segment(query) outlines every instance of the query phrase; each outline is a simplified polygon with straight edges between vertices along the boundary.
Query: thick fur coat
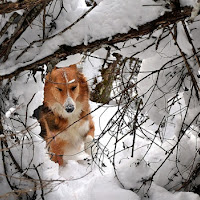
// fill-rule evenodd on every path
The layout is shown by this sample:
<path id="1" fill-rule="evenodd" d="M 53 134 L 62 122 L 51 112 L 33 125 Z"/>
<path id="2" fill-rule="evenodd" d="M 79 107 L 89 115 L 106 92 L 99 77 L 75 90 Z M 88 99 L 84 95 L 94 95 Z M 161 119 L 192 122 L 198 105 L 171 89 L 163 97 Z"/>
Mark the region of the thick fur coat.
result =
<path id="1" fill-rule="evenodd" d="M 92 152 L 88 145 L 92 142 L 94 135 L 94 124 L 92 118 L 90 114 L 89 97 L 89 91 L 87 81 L 83 74 L 78 71 L 76 65 L 70 65 L 72 66 L 61 68 L 55 67 L 52 72 L 47 74 L 45 82 L 44 93 L 44 99 L 42 111 L 40 115 L 40 121 L 42 129 L 42 134 L 45 138 L 49 151 L 52 160 L 62 166 L 68 159 L 75 159 L 80 152 L 84 150 L 88 153 Z"/>

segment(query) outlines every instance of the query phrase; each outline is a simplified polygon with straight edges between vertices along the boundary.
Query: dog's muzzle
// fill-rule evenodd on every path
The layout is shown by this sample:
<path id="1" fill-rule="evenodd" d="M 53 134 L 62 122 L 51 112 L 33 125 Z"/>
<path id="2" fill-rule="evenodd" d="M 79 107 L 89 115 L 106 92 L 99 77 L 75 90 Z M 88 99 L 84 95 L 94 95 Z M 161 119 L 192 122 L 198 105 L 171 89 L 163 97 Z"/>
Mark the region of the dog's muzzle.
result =
<path id="1" fill-rule="evenodd" d="M 68 105 L 67 105 L 65 109 L 68 113 L 72 113 L 73 112 L 75 107 L 73 106 L 75 105 L 70 104 Z"/>
<path id="2" fill-rule="evenodd" d="M 65 109 L 67 113 L 72 113 L 75 109 L 75 103 L 71 97 L 68 97 L 66 100 L 65 104 L 64 105 Z"/>

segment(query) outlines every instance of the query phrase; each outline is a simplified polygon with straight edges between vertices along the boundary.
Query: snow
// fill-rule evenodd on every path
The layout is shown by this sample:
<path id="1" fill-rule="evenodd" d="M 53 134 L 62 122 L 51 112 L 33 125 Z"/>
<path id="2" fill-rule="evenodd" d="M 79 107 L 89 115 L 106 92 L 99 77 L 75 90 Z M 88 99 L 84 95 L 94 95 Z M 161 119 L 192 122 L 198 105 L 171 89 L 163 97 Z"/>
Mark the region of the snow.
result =
<path id="1" fill-rule="evenodd" d="M 17 160 L 20 160 L 21 154 L 18 152 L 23 152 L 23 161 L 22 169 L 32 177 L 37 178 L 37 175 L 33 169 L 26 171 L 27 168 L 38 166 L 38 170 L 43 180 L 54 180 L 51 187 L 45 188 L 46 197 L 48 200 L 59 199 L 64 199 L 75 200 L 73 199 L 98 200 L 103 199 L 108 200 L 112 199 L 119 200 L 128 199 L 139 200 L 143 199 L 156 200 L 170 199 L 181 200 L 199 200 L 199 195 L 188 192 L 168 192 L 165 187 L 171 175 L 173 175 L 176 162 L 172 162 L 175 158 L 176 154 L 172 154 L 170 158 L 160 170 L 154 178 L 152 182 L 148 181 L 140 192 L 136 194 L 136 189 L 140 188 L 142 181 L 148 180 L 160 164 L 165 159 L 166 154 L 163 148 L 168 152 L 178 140 L 173 137 L 170 143 L 167 141 L 162 144 L 162 149 L 154 143 L 144 161 L 142 159 L 146 151 L 146 147 L 150 144 L 151 140 L 140 137 L 136 137 L 136 143 L 134 157 L 130 157 L 130 149 L 123 151 L 116 156 L 116 170 L 120 183 L 118 182 L 112 164 L 105 158 L 103 161 L 105 166 L 101 167 L 86 159 L 79 161 L 69 160 L 65 166 L 60 167 L 55 163 L 50 160 L 43 139 L 38 136 L 39 129 L 33 129 L 30 136 L 20 141 L 24 144 L 10 149 Z M 192 161 L 195 151 L 200 148 L 200 139 L 197 139 L 193 131 L 190 131 L 181 142 L 179 151 L 181 163 L 178 164 L 183 176 L 187 177 L 188 173 L 183 166 L 188 166 Z M 96 137 L 99 136 L 109 120 L 118 109 L 117 107 L 107 105 L 100 108 L 92 114 L 96 127 Z M 32 78 L 27 81 L 27 76 L 25 75 L 20 78 L 14 86 L 13 95 L 20 97 L 24 102 L 28 102 L 36 90 L 29 90 L 27 93 L 27 87 L 34 83 Z M 41 104 L 43 85 L 39 80 L 39 73 L 36 74 L 37 84 L 37 88 L 40 99 L 37 97 L 35 103 L 29 105 L 28 124 L 35 123 L 35 119 L 29 118 L 32 114 L 32 110 Z M 111 137 L 108 135 L 102 138 L 101 142 L 103 146 L 108 143 L 107 149 L 113 150 L 113 142 L 109 142 Z M 132 141 L 131 135 L 121 141 L 118 150 L 121 150 L 121 144 L 130 145 Z M 4 178 L 0 196 L 9 191 Z M 101 105 L 91 102 L 92 111 Z M 174 185 L 174 182 L 178 184 L 181 179 L 179 175 L 174 181 L 172 185 Z M 23 87 L 25 79 L 27 86 Z M 138 132 L 138 136 L 142 136 L 142 133 Z M 33 141 L 34 147 L 29 143 Z M 155 143 L 161 143 L 157 139 Z M 168 188 L 172 187 L 169 183 Z M 38 195 L 41 193 L 38 189 Z M 148 195 L 141 197 L 146 193 Z M 53 186 L 53 190 L 49 189 Z"/>
<path id="2" fill-rule="evenodd" d="M 197 2 L 197 0 L 180 0 L 180 5 L 183 6 L 189 6 L 194 7 Z"/>
<path id="3" fill-rule="evenodd" d="M 182 199 L 180 200 L 199 200 L 199 196 L 192 193 L 178 192 L 177 192 L 173 194 L 169 192 L 163 188 L 153 184 L 150 190 L 150 195 L 149 193 L 150 198 L 158 200 L 167 200 L 171 199 L 176 200 Z"/>
<path id="4" fill-rule="evenodd" d="M 181 77 L 181 73 L 186 73 L 186 69 L 180 64 L 182 60 L 176 57 L 180 54 L 170 35 L 162 40 L 158 48 L 153 47 L 141 52 L 145 47 L 157 42 L 162 31 L 156 31 L 151 39 L 147 40 L 143 37 L 144 43 L 137 42 L 137 51 L 135 48 L 136 40 L 131 40 L 123 44 L 117 44 L 118 48 L 124 46 L 119 52 L 125 56 L 130 56 L 137 52 L 138 57 L 143 59 L 139 74 L 137 78 L 138 96 L 143 99 L 144 109 L 143 116 L 151 118 L 141 126 L 141 130 L 136 130 L 134 153 L 132 157 L 133 135 L 127 133 L 131 130 L 122 126 L 118 137 L 119 141 L 116 146 L 116 129 L 111 127 L 110 132 L 105 128 L 112 118 L 112 123 L 118 122 L 117 117 L 123 106 L 109 105 L 102 105 L 90 102 L 93 119 L 95 123 L 95 138 L 99 138 L 98 159 L 93 162 L 87 158 L 77 161 L 71 160 L 64 166 L 60 167 L 50 160 L 46 147 L 46 143 L 39 135 L 41 129 L 37 120 L 32 117 L 34 110 L 42 104 L 44 82 L 41 78 L 41 73 L 30 74 L 26 71 L 22 73 L 16 78 L 11 80 L 11 90 L 6 106 L 5 114 L 2 118 L 5 130 L 17 133 L 17 138 L 9 139 L 8 144 L 12 153 L 22 169 L 22 173 L 30 176 L 38 180 L 38 174 L 35 169 L 37 169 L 44 183 L 48 183 L 44 189 L 46 199 L 51 200 L 59 199 L 80 200 L 108 200 L 112 199 L 119 200 L 166 200 L 170 199 L 177 200 L 200 200 L 196 193 L 180 191 L 183 182 L 188 180 L 200 158 L 199 151 L 200 147 L 199 126 L 189 126 L 194 119 L 199 123 L 197 116 L 200 111 L 200 103 L 195 96 L 189 96 L 193 92 L 188 78 L 184 80 L 184 85 L 188 91 L 181 87 L 178 93 L 178 98 L 182 98 L 180 104 L 174 104 L 171 109 L 167 109 L 171 98 L 177 95 L 177 82 Z M 44 43 L 42 47 L 35 45 L 25 53 L 16 63 L 14 58 L 21 52 L 13 51 L 10 56 L 9 60 L 2 64 L 0 73 L 1 75 L 9 73 L 24 65 L 23 62 L 29 60 L 29 64 L 54 52 L 62 43 L 71 46 L 81 44 L 87 44 L 95 40 L 109 37 L 110 38 L 117 33 L 124 33 L 158 17 L 168 10 L 160 6 L 146 6 L 157 4 L 151 0 L 132 1 L 128 0 L 97 0 L 98 5 L 82 20 L 68 31 Z M 84 55 L 76 54 L 57 64 L 58 68 L 76 63 L 87 78 L 91 89 L 93 87 L 93 79 L 95 78 L 98 84 L 102 79 L 100 71 L 106 57 L 107 51 L 103 48 L 86 57 Z M 61 13 L 57 23 L 58 29 L 52 35 L 57 33 L 70 24 L 88 10 L 84 1 L 73 0 L 75 1 L 64 1 L 68 13 Z M 180 23 L 177 26 L 177 41 L 184 53 L 189 57 L 193 52 Z M 7 159 L 7 170 L 12 172 L 12 181 L 23 188 L 22 174 L 17 172 Z M 0 176 L 0 182 L 1 186 L 0 197 L 6 193 L 12 192 L 7 183 L 5 176 Z M 165 119 L 168 123 L 164 135 L 158 136 L 156 132 L 159 126 Z M 30 37 L 31 28 L 22 35 L 30 44 L 31 40 L 38 40 L 37 36 L 32 33 Z M 197 1 L 180 0 L 181 5 L 193 6 Z M 133 118 L 123 117 L 127 123 L 133 124 Z M 198 73 L 198 69 L 190 60 L 194 73 Z M 41 190 L 37 189 L 37 199 L 41 199 Z M 27 46 L 22 40 L 15 46 Z M 34 184 L 28 183 L 26 187 L 34 189 Z M 198 30 L 192 33 L 194 37 L 199 37 Z M 116 58 L 111 55 L 108 60 L 112 62 Z M 4 174 L 4 169 L 0 166 L 0 174 Z M 116 158 L 111 157 L 116 149 Z M 115 161 L 115 168 L 114 168 L 110 160 Z M 196 179 L 194 184 L 199 184 L 200 180 Z M 180 130 L 185 127 L 184 135 Z M 8 81 L 4 80 L 2 84 L 6 85 Z M 2 162 L 2 154 L 0 154 L 0 162 Z M 131 110 L 132 116 L 136 110 Z M 14 200 L 14 195 L 8 197 Z M 182 110 L 182 114 L 175 114 Z M 18 138 L 18 145 L 14 142 Z M 196 48 L 200 45 L 195 43 Z M 6 22 L 1 19 L 3 24 Z M 13 99 L 17 100 L 14 104 Z M 38 25 L 34 22 L 34 26 Z M 173 59 L 175 61 L 169 63 Z"/>
<path id="5" fill-rule="evenodd" d="M 75 79 L 73 79 L 68 82 L 69 84 L 75 82 Z"/>
<path id="6" fill-rule="evenodd" d="M 12 113 L 17 109 L 13 107 L 9 109 L 5 114 L 6 118 L 10 118 L 12 114 Z"/>
<path id="7" fill-rule="evenodd" d="M 99 200 L 103 198 L 104 199 L 117 199 L 121 200 L 125 197 L 137 200 L 140 198 L 138 196 L 130 191 L 126 191 L 126 190 L 120 188 L 118 184 L 111 175 L 103 176 L 105 175 L 100 174 L 98 168 L 94 168 L 91 172 L 91 168 L 79 163 L 75 161 L 70 161 L 67 165 L 67 166 L 62 168 L 60 171 L 60 175 L 64 177 L 68 182 L 68 187 L 74 188 L 74 189 L 71 196 L 75 198 L 76 199 Z"/>

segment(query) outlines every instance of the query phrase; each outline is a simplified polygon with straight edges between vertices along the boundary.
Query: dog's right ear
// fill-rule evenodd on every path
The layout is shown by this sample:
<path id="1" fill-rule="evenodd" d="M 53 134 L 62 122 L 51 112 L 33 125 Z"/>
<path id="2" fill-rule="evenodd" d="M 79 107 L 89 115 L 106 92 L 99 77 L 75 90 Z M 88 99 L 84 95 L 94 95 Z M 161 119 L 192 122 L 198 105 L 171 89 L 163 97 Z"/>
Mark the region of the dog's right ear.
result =
<path id="1" fill-rule="evenodd" d="M 51 77 L 51 73 L 57 70 L 58 69 L 59 69 L 56 65 L 52 70 L 47 73 L 49 74 L 47 74 L 49 78 Z"/>
<path id="2" fill-rule="evenodd" d="M 76 64 L 75 64 L 68 66 L 68 67 L 75 70 L 76 71 L 77 71 L 77 67 Z"/>
<path id="3" fill-rule="evenodd" d="M 51 82 L 52 81 L 51 76 L 52 72 L 57 71 L 55 70 L 59 69 L 56 65 L 52 70 L 47 73 L 46 77 L 46 81 L 50 81 Z"/>
<path id="4" fill-rule="evenodd" d="M 52 70 L 52 71 L 55 70 L 59 69 L 56 65 Z"/>

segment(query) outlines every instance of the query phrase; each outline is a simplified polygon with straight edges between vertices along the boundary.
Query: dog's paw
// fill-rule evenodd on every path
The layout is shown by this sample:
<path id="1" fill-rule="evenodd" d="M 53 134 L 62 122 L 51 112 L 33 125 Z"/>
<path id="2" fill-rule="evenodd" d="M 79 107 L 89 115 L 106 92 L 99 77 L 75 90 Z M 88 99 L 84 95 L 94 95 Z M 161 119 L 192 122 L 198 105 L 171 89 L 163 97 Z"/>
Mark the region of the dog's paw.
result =
<path id="1" fill-rule="evenodd" d="M 90 155 L 94 154 L 96 151 L 96 145 L 94 141 L 94 139 L 91 135 L 87 135 L 84 143 L 84 148 L 86 153 Z"/>
<path id="2" fill-rule="evenodd" d="M 51 158 L 51 160 L 55 162 L 56 163 L 57 163 L 61 166 L 63 166 L 64 162 L 63 161 L 63 157 L 59 155 L 53 155 Z"/>
<path id="3" fill-rule="evenodd" d="M 92 159 L 88 158 L 84 158 L 83 160 L 78 160 L 77 162 L 82 165 L 85 165 L 90 166 L 92 162 Z"/>

